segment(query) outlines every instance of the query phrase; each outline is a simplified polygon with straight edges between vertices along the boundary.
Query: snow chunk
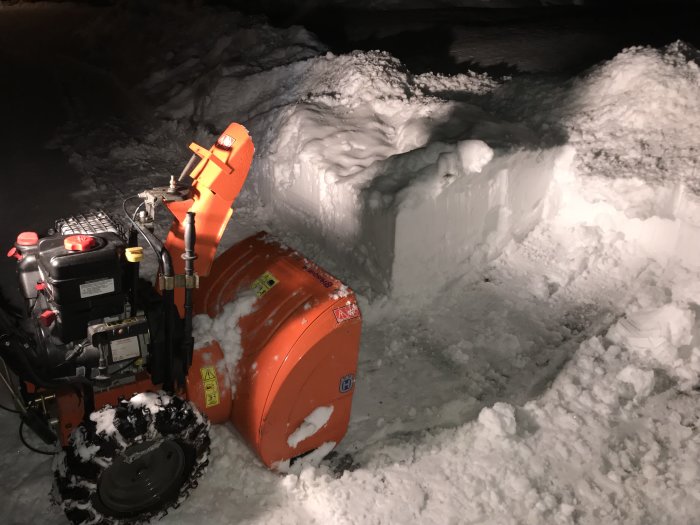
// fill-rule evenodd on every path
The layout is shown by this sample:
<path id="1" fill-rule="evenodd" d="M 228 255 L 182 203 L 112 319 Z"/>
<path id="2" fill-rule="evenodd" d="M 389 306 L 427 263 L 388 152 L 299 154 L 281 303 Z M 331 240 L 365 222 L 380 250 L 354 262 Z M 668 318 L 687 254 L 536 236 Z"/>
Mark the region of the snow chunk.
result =
<path id="1" fill-rule="evenodd" d="M 675 347 L 689 343 L 692 337 L 691 331 L 696 317 L 690 309 L 681 307 L 675 304 L 668 304 L 658 308 L 640 310 L 629 314 L 623 319 L 614 325 L 608 332 L 607 337 L 615 343 L 623 345 L 633 351 L 640 353 L 654 353 L 666 343 Z"/>
<path id="2" fill-rule="evenodd" d="M 79 430 L 72 435 L 74 449 L 83 462 L 87 462 L 95 456 L 101 447 L 95 444 L 93 445 L 88 445 L 85 441 L 83 431 Z M 99 421 L 97 427 L 97 432 L 109 430 L 109 428 L 105 429 L 104 421 Z M 65 472 L 65 459 L 63 456 L 59 464 L 61 469 Z M 114 429 L 112 424 L 112 429 Z"/>
<path id="3" fill-rule="evenodd" d="M 116 435 L 116 428 L 113 422 L 114 421 L 115 409 L 111 408 L 107 408 L 98 412 L 94 412 L 90 414 L 90 419 L 96 423 L 96 433 L 99 434 L 104 433 L 108 435 Z"/>
<path id="4" fill-rule="evenodd" d="M 626 367 L 617 374 L 617 379 L 623 382 L 630 384 L 634 389 L 636 394 L 634 399 L 639 400 L 648 397 L 651 393 L 655 384 L 655 378 L 653 370 L 644 370 L 630 365 Z"/>
<path id="5" fill-rule="evenodd" d="M 243 352 L 239 322 L 241 318 L 253 312 L 257 297 L 254 290 L 243 290 L 236 296 L 235 300 L 225 305 L 223 309 L 214 320 L 204 313 L 193 317 L 193 335 L 196 347 L 204 346 L 213 340 L 218 342 L 224 354 L 224 360 L 216 365 L 219 371 L 225 371 L 232 393 L 235 394 L 237 378 L 236 368 Z"/>
<path id="6" fill-rule="evenodd" d="M 317 467 L 323 459 L 326 456 L 335 448 L 336 442 L 326 442 L 308 454 L 299 458 L 292 464 L 290 460 L 286 460 L 278 462 L 273 465 L 274 469 L 282 473 L 299 475 L 304 471 L 314 467 Z"/>
<path id="7" fill-rule="evenodd" d="M 609 329 L 606 337 L 612 342 L 625 348 L 645 367 L 661 367 L 672 377 L 679 380 L 679 387 L 683 390 L 688 390 L 697 385 L 700 378 L 700 349 L 697 345 L 695 321 L 695 312 L 688 307 L 673 303 L 656 308 L 647 308 L 629 313 Z M 639 378 L 626 382 L 637 385 Z"/>
<path id="8" fill-rule="evenodd" d="M 497 402 L 490 408 L 486 408 L 482 409 L 478 417 L 479 423 L 486 429 L 487 433 L 493 436 L 511 436 L 515 435 L 517 428 L 516 424 L 514 408 L 507 403 Z"/>
<path id="9" fill-rule="evenodd" d="M 465 171 L 470 172 L 480 173 L 483 167 L 491 161 L 494 156 L 494 152 L 485 142 L 478 140 L 467 140 L 462 142 L 458 146 L 458 153 L 461 164 Z"/>
<path id="10" fill-rule="evenodd" d="M 151 392 L 143 392 L 131 397 L 130 402 L 133 406 L 138 407 L 146 408 L 153 414 L 154 414 L 160 411 L 162 407 L 162 402 L 169 403 L 170 398 L 166 396 L 162 397 L 155 393 Z"/>
<path id="11" fill-rule="evenodd" d="M 334 409 L 333 405 L 328 406 L 318 407 L 307 416 L 299 427 L 290 435 L 287 441 L 288 445 L 293 448 L 296 448 L 300 442 L 315 434 L 319 430 L 326 425 Z"/>
<path id="12" fill-rule="evenodd" d="M 678 357 L 677 348 L 691 342 L 695 316 L 692 310 L 674 304 L 668 304 L 659 308 L 645 309 L 630 313 L 610 328 L 606 337 L 614 343 L 625 347 L 632 352 L 654 359 L 664 365 L 671 366 Z"/>

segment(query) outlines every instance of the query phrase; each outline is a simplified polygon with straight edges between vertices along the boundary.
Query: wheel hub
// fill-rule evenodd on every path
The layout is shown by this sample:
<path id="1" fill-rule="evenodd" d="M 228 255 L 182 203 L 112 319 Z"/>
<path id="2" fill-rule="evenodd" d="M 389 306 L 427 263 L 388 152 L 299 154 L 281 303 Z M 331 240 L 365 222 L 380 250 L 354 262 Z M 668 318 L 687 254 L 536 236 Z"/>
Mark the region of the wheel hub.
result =
<path id="1" fill-rule="evenodd" d="M 160 442 L 146 442 L 131 446 L 125 452 L 125 457 L 119 457 L 103 472 L 98 483 L 98 495 L 103 505 L 112 511 L 121 514 L 135 514 L 155 508 L 163 501 L 172 499 L 179 491 L 186 465 L 186 457 L 181 445 L 173 440 L 164 440 Z"/>

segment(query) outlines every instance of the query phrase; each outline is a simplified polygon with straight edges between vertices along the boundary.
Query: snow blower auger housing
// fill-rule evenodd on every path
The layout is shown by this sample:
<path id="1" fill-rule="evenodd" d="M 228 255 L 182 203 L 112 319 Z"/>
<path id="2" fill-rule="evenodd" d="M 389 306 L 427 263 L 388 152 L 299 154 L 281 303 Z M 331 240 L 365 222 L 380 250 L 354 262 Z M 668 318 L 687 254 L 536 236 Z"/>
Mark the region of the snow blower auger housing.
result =
<path id="1" fill-rule="evenodd" d="M 169 186 L 150 189 L 124 201 L 128 228 L 99 210 L 57 221 L 46 233 L 22 232 L 7 256 L 17 258 L 17 274 L 25 311 L 0 309 L 0 357 L 19 379 L 17 387 L 5 368 L 0 371 L 21 416 L 20 435 L 26 425 L 47 444 L 58 444 L 54 472 L 54 494 L 73 523 L 109 523 L 142 522 L 161 515 L 188 495 L 209 460 L 209 423 L 231 422 L 268 467 L 302 456 L 320 447 L 328 450 L 344 436 L 348 425 L 359 349 L 361 315 L 353 292 L 317 265 L 262 232 L 240 242 L 215 258 L 218 244 L 232 214 L 232 205 L 243 185 L 253 157 L 253 143 L 243 125 L 231 124 L 209 150 L 192 143 L 193 156 L 177 180 L 172 176 Z M 253 305 L 237 320 L 240 340 L 193 339 L 193 316 L 202 314 L 225 321 L 233 313 L 225 306 L 244 297 Z M 140 238 L 155 252 L 159 266 L 155 286 L 138 276 L 144 253 Z M 173 222 L 164 242 L 154 234 L 156 210 L 163 206 L 172 214 Z M 326 422 L 313 433 L 307 431 L 306 419 L 321 409 Z M 141 202 L 127 213 L 127 202 L 139 198 Z"/>

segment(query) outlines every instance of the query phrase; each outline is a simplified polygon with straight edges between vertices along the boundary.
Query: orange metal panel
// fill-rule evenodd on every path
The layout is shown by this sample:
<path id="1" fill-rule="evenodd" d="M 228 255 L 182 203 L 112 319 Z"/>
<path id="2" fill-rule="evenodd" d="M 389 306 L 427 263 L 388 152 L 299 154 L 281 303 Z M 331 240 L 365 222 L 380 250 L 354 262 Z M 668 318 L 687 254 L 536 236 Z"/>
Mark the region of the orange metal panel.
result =
<path id="1" fill-rule="evenodd" d="M 206 313 L 214 317 L 243 290 L 249 289 L 264 275 L 271 275 L 275 282 L 256 302 L 253 312 L 240 320 L 242 356 L 238 363 L 236 374 L 238 380 L 230 419 L 267 465 L 302 454 L 327 441 L 339 441 L 347 429 L 359 348 L 361 321 L 354 294 L 328 273 L 299 254 L 274 242 L 263 232 L 238 243 L 215 260 L 210 275 L 202 280 L 195 298 L 195 313 Z M 330 421 L 323 429 L 294 448 L 287 446 L 287 439 L 316 407 L 334 405 Z M 350 388 L 341 392 L 341 383 L 350 377 Z"/>
<path id="2" fill-rule="evenodd" d="M 292 348 L 281 366 L 271 387 L 259 432 L 258 450 L 263 462 L 268 465 L 302 454 L 330 441 L 338 443 L 345 435 L 349 421 L 360 338 L 361 322 L 359 317 L 338 325 L 331 306 L 310 326 Z M 288 445 L 287 439 L 317 407 L 333 406 L 333 411 L 327 424 L 313 435 L 302 441 L 294 449 Z M 346 391 L 341 391 L 342 383 L 348 377 L 351 385 Z M 234 422 L 237 413 L 234 409 Z"/>
<path id="3" fill-rule="evenodd" d="M 58 390 L 56 396 L 59 425 L 59 437 L 62 446 L 66 446 L 71 432 L 81 423 L 83 415 L 83 399 L 77 395 L 76 390 L 69 388 Z M 115 387 L 109 390 L 95 393 L 95 410 L 99 410 L 108 404 L 114 407 L 122 399 L 129 399 L 134 395 L 148 391 L 159 391 L 160 387 L 153 384 L 148 374 L 142 373 L 136 376 L 135 382 Z"/>
<path id="4" fill-rule="evenodd" d="M 184 262 L 181 257 L 184 252 L 184 230 L 182 223 L 187 212 L 192 210 L 196 215 L 196 228 L 197 236 L 195 270 L 200 276 L 208 275 L 221 237 L 232 214 L 231 206 L 238 195 L 245 181 L 252 161 L 254 150 L 253 143 L 246 129 L 241 124 L 231 123 L 223 133 L 234 140 L 230 149 L 223 149 L 215 144 L 208 150 L 194 144 L 190 148 L 202 158 L 190 175 L 193 179 L 189 198 L 183 201 L 164 202 L 175 218 L 165 241 L 165 246 L 171 254 L 175 274 L 184 273 Z M 184 289 L 175 289 L 175 302 L 183 316 Z"/>

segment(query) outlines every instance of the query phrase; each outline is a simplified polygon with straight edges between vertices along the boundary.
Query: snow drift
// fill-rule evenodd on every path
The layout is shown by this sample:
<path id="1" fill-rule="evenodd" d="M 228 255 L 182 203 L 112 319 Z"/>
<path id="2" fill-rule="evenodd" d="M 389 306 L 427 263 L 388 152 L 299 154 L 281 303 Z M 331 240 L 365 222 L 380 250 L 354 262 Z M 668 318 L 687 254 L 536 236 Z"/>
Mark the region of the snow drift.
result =
<path id="1" fill-rule="evenodd" d="M 258 152 L 251 184 L 258 199 L 267 207 L 275 221 L 310 239 L 372 284 L 376 291 L 415 296 L 440 286 L 461 273 L 481 267 L 496 256 L 511 239 L 524 237 L 539 220 L 546 194 L 555 169 L 565 169 L 572 155 L 558 148 L 533 148 L 533 135 L 523 126 L 503 121 L 476 104 L 496 85 L 488 76 L 463 75 L 449 82 L 436 75 L 413 76 L 388 54 L 377 52 L 336 57 L 330 54 L 239 78 L 238 74 L 223 78 L 196 104 L 195 118 L 220 129 L 235 113 L 256 114 L 250 121 Z M 163 110 L 173 118 L 181 113 L 167 103 Z"/>

